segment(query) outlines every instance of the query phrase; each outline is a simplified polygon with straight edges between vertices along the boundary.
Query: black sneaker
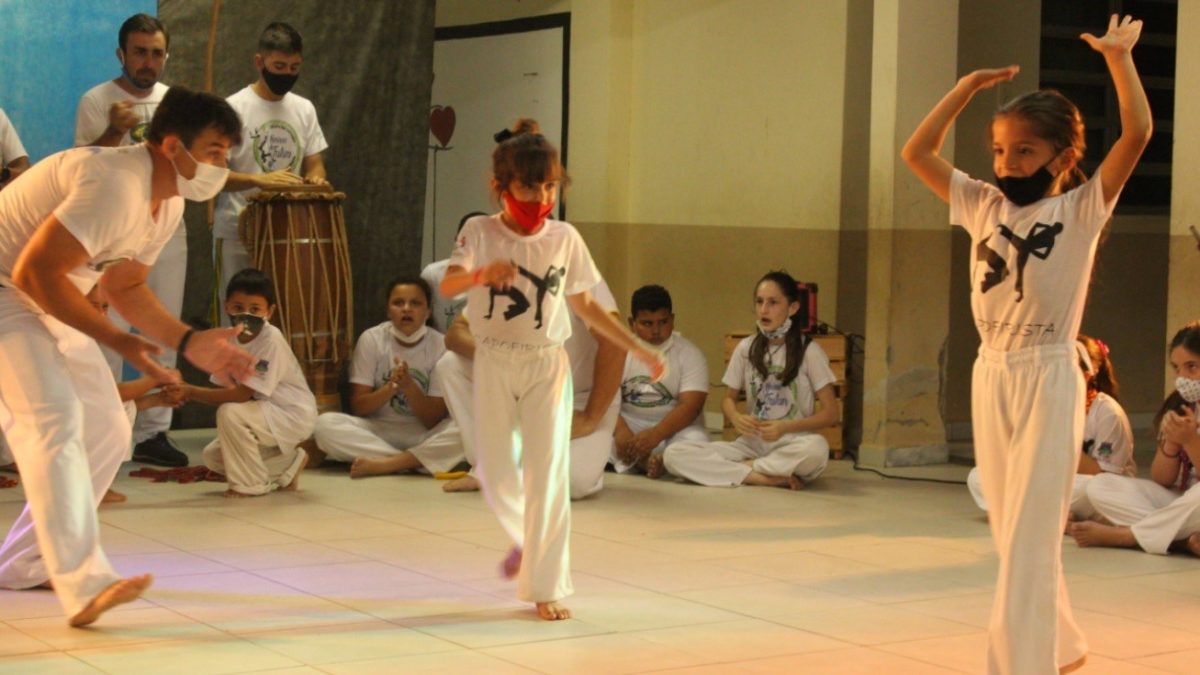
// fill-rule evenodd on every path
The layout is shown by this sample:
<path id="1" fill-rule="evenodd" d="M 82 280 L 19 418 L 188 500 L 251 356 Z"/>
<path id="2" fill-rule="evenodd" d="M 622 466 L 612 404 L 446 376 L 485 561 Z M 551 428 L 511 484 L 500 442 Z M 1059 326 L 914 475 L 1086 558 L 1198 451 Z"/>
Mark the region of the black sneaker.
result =
<path id="1" fill-rule="evenodd" d="M 171 467 L 186 467 L 189 463 L 187 455 L 178 449 L 169 439 L 166 432 L 160 432 L 154 436 L 135 445 L 133 456 L 134 461 L 160 466 Z"/>

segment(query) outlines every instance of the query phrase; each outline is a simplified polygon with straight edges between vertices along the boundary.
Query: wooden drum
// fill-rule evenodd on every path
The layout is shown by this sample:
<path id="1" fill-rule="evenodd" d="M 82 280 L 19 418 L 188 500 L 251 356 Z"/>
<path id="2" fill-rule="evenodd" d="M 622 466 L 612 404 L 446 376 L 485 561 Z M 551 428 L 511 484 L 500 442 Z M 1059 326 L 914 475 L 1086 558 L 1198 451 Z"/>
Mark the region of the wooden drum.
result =
<path id="1" fill-rule="evenodd" d="M 345 224 L 341 207 L 345 195 L 326 186 L 297 186 L 286 191 L 262 191 L 250 197 L 239 222 L 239 233 L 249 252 L 253 265 L 270 276 L 276 287 L 277 308 L 272 321 L 290 341 L 321 411 L 340 410 L 339 375 L 341 367 L 351 356 L 353 334 L 353 301 L 350 266 Z"/>

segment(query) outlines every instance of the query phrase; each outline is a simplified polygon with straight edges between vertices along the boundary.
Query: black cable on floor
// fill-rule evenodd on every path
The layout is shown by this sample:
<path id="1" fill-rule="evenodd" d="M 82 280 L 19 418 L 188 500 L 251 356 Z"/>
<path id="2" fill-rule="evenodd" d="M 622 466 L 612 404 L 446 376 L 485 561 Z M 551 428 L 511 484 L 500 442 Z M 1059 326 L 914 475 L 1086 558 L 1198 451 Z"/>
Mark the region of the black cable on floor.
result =
<path id="1" fill-rule="evenodd" d="M 958 485 L 967 485 L 966 481 L 961 481 L 945 479 L 929 478 L 888 474 L 873 468 L 860 467 L 857 452 L 847 449 L 843 453 L 850 455 L 853 459 L 853 469 L 857 471 L 861 471 L 873 473 L 885 478 L 911 481 Z"/>

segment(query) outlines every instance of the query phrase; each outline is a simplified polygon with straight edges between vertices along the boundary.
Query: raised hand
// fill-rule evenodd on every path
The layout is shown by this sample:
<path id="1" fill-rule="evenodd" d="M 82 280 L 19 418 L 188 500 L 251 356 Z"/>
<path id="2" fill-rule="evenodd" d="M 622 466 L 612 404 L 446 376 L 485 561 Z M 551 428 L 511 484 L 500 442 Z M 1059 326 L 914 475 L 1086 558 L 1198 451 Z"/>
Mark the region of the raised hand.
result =
<path id="1" fill-rule="evenodd" d="M 1135 20 L 1128 14 L 1118 21 L 1118 14 L 1111 15 L 1107 31 L 1103 36 L 1097 37 L 1089 33 L 1084 33 L 1079 36 L 1093 49 L 1105 55 L 1118 55 L 1130 52 L 1139 39 L 1143 24 L 1142 20 Z"/>
<path id="2" fill-rule="evenodd" d="M 1183 447 L 1197 435 L 1197 427 L 1196 420 L 1189 408 L 1182 413 L 1168 411 L 1164 416 L 1162 424 L 1163 436 L 1168 440 Z"/>
<path id="3" fill-rule="evenodd" d="M 243 330 L 241 325 L 231 327 L 211 329 L 197 332 L 192 336 L 183 355 L 196 366 L 214 375 L 223 383 L 241 382 L 254 378 L 257 359 L 246 351 L 232 344 L 231 340 Z"/>
<path id="4" fill-rule="evenodd" d="M 971 85 L 972 90 L 977 91 L 988 89 L 999 83 L 1011 81 L 1020 70 L 1020 65 L 1010 65 L 1002 68 L 980 69 L 972 72 L 962 78 L 965 81 Z"/>
<path id="5" fill-rule="evenodd" d="M 162 353 L 162 348 L 139 335 L 131 333 L 123 333 L 115 345 L 111 345 L 124 359 L 145 375 L 161 383 L 180 382 L 179 371 L 165 368 L 155 361 L 152 357 Z"/>

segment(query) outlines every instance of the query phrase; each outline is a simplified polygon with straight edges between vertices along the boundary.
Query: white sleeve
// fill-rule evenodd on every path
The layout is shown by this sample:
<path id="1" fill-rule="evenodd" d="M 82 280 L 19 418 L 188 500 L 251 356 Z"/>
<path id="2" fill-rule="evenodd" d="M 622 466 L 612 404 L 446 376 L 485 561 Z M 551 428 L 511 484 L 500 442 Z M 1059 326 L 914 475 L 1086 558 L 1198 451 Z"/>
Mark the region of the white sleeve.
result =
<path id="1" fill-rule="evenodd" d="M 564 285 L 564 293 L 569 296 L 593 289 L 602 279 L 597 268 L 583 239 L 573 227 L 564 223 L 570 230 L 570 235 L 568 239 L 570 249 L 568 253 L 566 277 Z"/>
<path id="2" fill-rule="evenodd" d="M 138 194 L 138 190 L 129 187 L 129 174 L 124 172 L 104 171 L 92 161 L 84 160 L 68 196 L 54 211 L 54 215 L 62 224 L 83 246 L 91 258 L 97 255 L 112 241 L 120 237 L 123 229 L 129 226 L 129 207 L 127 194 Z"/>
<path id="3" fill-rule="evenodd" d="M 378 359 L 376 344 L 372 333 L 369 329 L 360 336 L 355 348 L 350 369 L 349 383 L 371 387 L 375 387 L 374 376 Z"/>
<path id="4" fill-rule="evenodd" d="M 74 137 L 74 143 L 76 147 L 87 146 L 95 142 L 104 132 L 108 126 L 108 110 L 103 109 L 98 100 L 94 97 L 85 94 L 80 100 L 77 110 Z"/>
<path id="5" fill-rule="evenodd" d="M 1104 203 L 1102 183 L 1100 179 L 1100 169 L 1083 185 L 1069 192 L 1069 198 L 1073 200 L 1074 211 L 1078 214 L 1079 224 L 1090 227 L 1093 233 L 1098 233 L 1108 221 L 1116 204 L 1119 194 L 1114 196 L 1110 202 Z"/>
<path id="6" fill-rule="evenodd" d="M 456 246 L 450 257 L 449 266 L 457 266 L 469 271 L 473 270 L 476 265 L 476 257 L 479 251 L 482 222 L 481 217 L 475 217 L 466 223 L 456 239 Z"/>
<path id="7" fill-rule="evenodd" d="M 1131 427 L 1125 413 L 1118 403 L 1106 398 L 1103 405 L 1095 402 L 1087 424 L 1088 440 L 1092 441 L 1089 453 L 1105 472 L 1120 474 L 1124 473 L 1132 455 L 1133 443 Z"/>
<path id="8" fill-rule="evenodd" d="M 2 109 L 0 109 L 0 167 L 6 166 L 19 158 L 29 156 L 22 144 L 15 128 Z"/>
<path id="9" fill-rule="evenodd" d="M 753 336 L 741 341 L 734 350 L 721 381 L 728 387 L 740 391 L 746 388 L 745 380 L 746 370 L 751 367 L 749 363 L 749 349 Z"/>
<path id="10" fill-rule="evenodd" d="M 802 369 L 810 381 L 814 395 L 826 386 L 834 383 L 838 380 L 831 369 L 828 357 L 818 343 L 812 340 L 807 347 L 802 365 Z"/>
<path id="11" fill-rule="evenodd" d="M 691 344 L 687 342 L 688 349 L 681 350 L 680 357 L 681 375 L 679 392 L 699 391 L 708 392 L 709 384 L 709 376 L 706 360 L 700 350 Z"/>
<path id="12" fill-rule="evenodd" d="M 311 102 L 308 102 L 308 128 L 306 131 L 306 136 L 303 153 L 305 157 L 313 156 L 322 152 L 329 147 L 319 123 L 319 121 L 315 108 Z"/>
<path id="13" fill-rule="evenodd" d="M 269 335 L 263 336 L 269 339 L 257 354 L 256 373 L 253 377 L 240 383 L 268 399 L 272 396 L 282 378 L 284 369 L 290 366 L 287 360 L 295 358 L 282 336 L 274 331 L 270 331 Z"/>
<path id="14" fill-rule="evenodd" d="M 951 174 L 950 187 L 950 223 L 964 228 L 976 240 L 983 236 L 982 229 L 985 225 L 983 214 L 987 200 L 999 189 L 994 186 L 972 178 L 960 170 L 954 169 Z"/>

